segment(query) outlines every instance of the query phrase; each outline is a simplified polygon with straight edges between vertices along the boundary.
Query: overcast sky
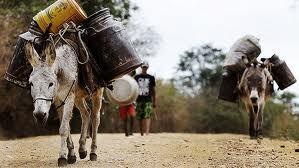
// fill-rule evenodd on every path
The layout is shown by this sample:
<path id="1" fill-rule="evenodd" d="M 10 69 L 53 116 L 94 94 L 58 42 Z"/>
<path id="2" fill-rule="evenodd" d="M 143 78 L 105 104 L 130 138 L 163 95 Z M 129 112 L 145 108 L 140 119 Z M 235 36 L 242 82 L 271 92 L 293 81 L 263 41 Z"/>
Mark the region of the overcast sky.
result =
<path id="1" fill-rule="evenodd" d="M 226 52 L 233 43 L 240 37 L 247 34 L 251 34 L 256 36 L 261 39 L 262 53 L 260 57 L 270 57 L 275 53 L 285 60 L 298 80 L 299 80 L 299 3 L 294 0 L 133 0 L 140 8 L 138 12 L 134 14 L 137 18 L 142 19 L 143 23 L 150 26 L 153 26 L 160 35 L 162 40 L 159 50 L 156 56 L 149 59 L 150 65 L 150 72 L 158 77 L 166 79 L 175 76 L 175 68 L 179 60 L 179 55 L 189 48 L 207 43 L 211 43 L 216 47 L 222 48 Z M 299 82 L 285 90 L 296 92 L 299 96 Z"/>

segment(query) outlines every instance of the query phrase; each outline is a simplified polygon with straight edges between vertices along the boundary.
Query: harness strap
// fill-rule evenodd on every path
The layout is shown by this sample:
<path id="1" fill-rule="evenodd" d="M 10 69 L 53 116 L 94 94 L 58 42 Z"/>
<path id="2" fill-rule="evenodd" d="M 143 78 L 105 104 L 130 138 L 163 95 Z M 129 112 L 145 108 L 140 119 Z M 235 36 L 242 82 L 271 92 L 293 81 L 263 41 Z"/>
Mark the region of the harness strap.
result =
<path id="1" fill-rule="evenodd" d="M 65 106 L 65 102 L 69 95 L 74 85 L 76 80 L 74 80 L 65 98 L 61 104 L 55 108 L 56 110 L 63 106 L 64 104 Z M 36 98 L 33 102 L 34 103 L 38 100 L 42 100 L 49 101 L 53 102 L 53 98 L 47 98 L 40 97 Z"/>
<path id="2" fill-rule="evenodd" d="M 237 73 L 237 89 L 236 87 L 237 91 L 237 97 L 238 95 L 237 100 L 237 105 L 238 113 L 241 113 L 240 108 L 240 92 L 239 87 L 241 78 L 240 77 L 240 73 Z"/>
<path id="3" fill-rule="evenodd" d="M 60 30 L 58 34 L 59 35 L 59 39 L 55 42 L 55 46 L 59 41 L 60 39 L 66 43 L 67 44 L 71 46 L 76 53 L 76 48 L 71 44 L 63 37 L 66 32 L 69 32 L 78 33 L 78 37 L 80 44 L 81 42 L 82 47 L 84 50 L 86 56 L 86 60 L 82 62 L 78 59 L 78 56 L 77 59 L 78 63 L 82 65 L 87 63 L 89 60 L 89 53 L 85 44 L 83 41 L 81 36 L 85 33 L 85 29 L 81 29 L 81 28 L 76 26 L 73 22 L 69 22 L 72 24 L 73 28 L 68 28 L 71 26 L 68 24 L 67 23 L 65 28 Z"/>
<path id="4" fill-rule="evenodd" d="M 47 98 L 40 97 L 36 98 L 33 102 L 34 103 L 38 100 L 40 100 L 51 101 L 52 103 L 53 99 L 54 98 Z"/>
<path id="5" fill-rule="evenodd" d="M 55 108 L 56 110 L 63 106 L 64 104 L 65 106 L 65 102 L 69 95 L 71 91 L 76 80 L 74 80 L 65 98 L 61 104 Z"/>

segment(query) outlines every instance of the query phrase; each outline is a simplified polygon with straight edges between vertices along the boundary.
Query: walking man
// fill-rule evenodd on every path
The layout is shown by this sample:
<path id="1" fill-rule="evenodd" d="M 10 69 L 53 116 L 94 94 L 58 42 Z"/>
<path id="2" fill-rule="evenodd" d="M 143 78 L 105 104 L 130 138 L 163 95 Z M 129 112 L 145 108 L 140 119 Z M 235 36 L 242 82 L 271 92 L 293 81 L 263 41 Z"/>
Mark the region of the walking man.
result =
<path id="1" fill-rule="evenodd" d="M 125 132 L 125 136 L 131 136 L 133 135 L 134 127 L 135 113 L 135 103 L 132 103 L 127 105 L 121 106 L 119 106 L 119 113 L 121 120 L 122 118 L 123 123 L 123 127 Z M 136 72 L 134 69 L 129 75 L 133 77 L 135 76 Z M 128 126 L 128 122 L 129 124 L 129 129 Z"/>
<path id="2" fill-rule="evenodd" d="M 146 73 L 149 67 L 149 63 L 145 62 L 141 65 L 142 70 L 141 74 L 136 75 L 135 78 L 139 86 L 139 95 L 137 99 L 137 105 L 136 109 L 137 113 L 137 119 L 139 120 L 141 137 L 142 136 L 144 135 L 144 132 L 147 136 L 149 134 L 150 126 L 151 121 L 150 120 L 151 116 L 156 105 L 155 81 L 155 77 Z"/>
<path id="3" fill-rule="evenodd" d="M 134 125 L 135 111 L 135 107 L 133 103 L 131 103 L 131 104 L 123 106 L 119 106 L 119 111 L 120 117 L 123 122 L 123 127 L 125 132 L 125 136 L 128 136 L 133 135 Z M 128 122 L 129 124 L 129 129 L 128 126 Z"/>

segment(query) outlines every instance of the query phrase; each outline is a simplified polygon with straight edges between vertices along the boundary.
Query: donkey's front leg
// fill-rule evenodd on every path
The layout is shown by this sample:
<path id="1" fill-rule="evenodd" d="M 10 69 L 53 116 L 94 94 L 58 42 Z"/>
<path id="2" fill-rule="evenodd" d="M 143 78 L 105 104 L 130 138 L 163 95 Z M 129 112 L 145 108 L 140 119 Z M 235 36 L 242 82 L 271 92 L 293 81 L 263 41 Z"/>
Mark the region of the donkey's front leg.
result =
<path id="1" fill-rule="evenodd" d="M 97 149 L 97 135 L 98 127 L 100 123 L 100 111 L 102 103 L 103 89 L 104 88 L 98 89 L 96 93 L 95 92 L 92 98 L 92 111 L 91 115 L 92 131 L 92 140 L 91 147 L 90 160 L 92 161 L 96 161 L 97 159 L 96 151 Z"/>
<path id="2" fill-rule="evenodd" d="M 76 157 L 74 149 L 74 144 L 71 137 L 71 134 L 70 131 L 67 139 L 67 143 L 68 153 L 67 162 L 68 164 L 72 164 L 76 162 Z"/>
<path id="3" fill-rule="evenodd" d="M 249 131 L 250 139 L 256 139 L 256 133 L 254 125 L 255 119 L 255 115 L 253 110 L 250 110 L 248 115 L 249 117 Z"/>
<path id="4" fill-rule="evenodd" d="M 259 106 L 258 112 L 256 120 L 256 130 L 258 144 L 259 142 L 260 144 L 263 138 L 263 117 L 264 103 L 261 103 Z"/>
<path id="5" fill-rule="evenodd" d="M 72 164 L 76 162 L 76 157 L 74 149 L 74 145 L 71 137 L 71 133 L 69 131 L 67 141 L 68 154 L 68 156 L 67 160 L 68 164 Z M 63 110 L 62 108 L 58 108 L 57 110 L 59 117 L 60 123 L 61 123 L 63 116 Z M 56 107 L 60 106 L 62 103 L 62 101 L 56 101 L 55 104 Z"/>
<path id="6" fill-rule="evenodd" d="M 68 165 L 67 164 L 67 158 L 66 160 L 68 148 L 67 147 L 67 138 L 69 137 L 70 131 L 70 120 L 71 120 L 74 103 L 75 96 L 74 93 L 71 93 L 68 97 L 65 102 L 65 104 L 63 107 L 63 111 L 59 133 L 61 137 L 61 147 L 58 161 L 58 165 L 59 167 Z"/>

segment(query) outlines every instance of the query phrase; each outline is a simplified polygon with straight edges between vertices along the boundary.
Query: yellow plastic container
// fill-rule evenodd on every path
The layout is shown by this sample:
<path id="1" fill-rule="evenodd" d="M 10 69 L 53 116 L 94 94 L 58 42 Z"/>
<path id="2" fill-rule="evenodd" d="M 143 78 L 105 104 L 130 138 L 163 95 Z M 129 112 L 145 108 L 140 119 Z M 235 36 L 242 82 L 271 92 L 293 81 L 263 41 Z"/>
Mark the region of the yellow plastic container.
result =
<path id="1" fill-rule="evenodd" d="M 57 0 L 57 1 L 42 11 L 40 12 L 35 16 L 33 18 L 38 24 L 44 33 L 50 24 L 52 24 L 49 30 L 53 33 L 57 34 L 59 31 L 63 26 L 63 24 L 72 21 L 76 24 L 79 24 L 84 21 L 87 17 L 86 13 L 85 12 L 79 5 L 76 1 L 77 0 Z"/>

